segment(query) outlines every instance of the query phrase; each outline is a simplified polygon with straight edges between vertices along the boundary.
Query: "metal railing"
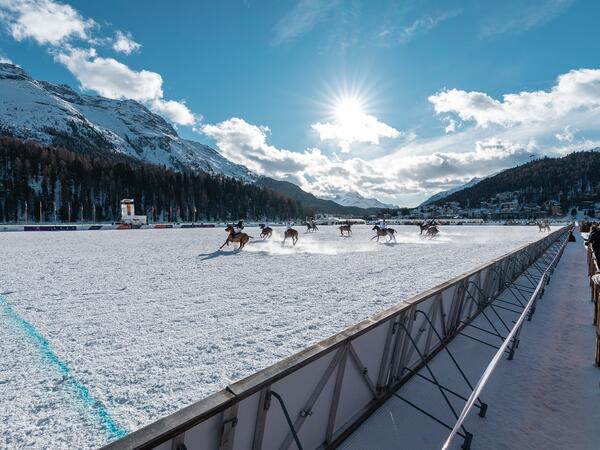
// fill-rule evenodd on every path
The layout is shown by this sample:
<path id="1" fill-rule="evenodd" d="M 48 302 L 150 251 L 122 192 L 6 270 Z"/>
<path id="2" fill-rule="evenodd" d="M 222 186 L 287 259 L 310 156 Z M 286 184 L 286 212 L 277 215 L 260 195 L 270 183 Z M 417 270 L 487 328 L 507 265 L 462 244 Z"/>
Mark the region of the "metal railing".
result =
<path id="1" fill-rule="evenodd" d="M 600 272 L 597 260 L 591 244 L 588 244 L 587 248 L 588 274 L 590 279 L 591 295 L 591 300 L 594 304 L 594 312 L 593 323 L 596 330 L 595 353 L 595 365 L 600 368 L 600 290 Z"/>
<path id="2" fill-rule="evenodd" d="M 548 249 L 567 236 L 568 227 L 564 227 L 533 243 L 529 244 L 386 310 L 275 364 L 227 387 L 223 390 L 108 445 L 104 450 L 143 449 L 179 450 L 200 448 L 226 450 L 249 449 L 253 450 L 299 448 L 323 449 L 336 447 L 368 417 L 393 395 L 399 395 L 400 388 L 431 361 L 439 352 L 448 351 L 446 345 L 477 317 L 496 313 L 502 308 L 511 309 L 525 304 L 526 287 L 517 287 L 515 281 L 520 275 L 529 276 Z M 493 306 L 494 302 L 510 284 L 515 284 L 514 300 Z M 430 374 L 442 394 L 460 395 L 439 384 Z M 474 403 L 485 416 L 486 405 L 479 400 Z M 468 440 L 469 435 L 464 428 L 458 433 Z"/>
<path id="3" fill-rule="evenodd" d="M 568 237 L 566 237 L 549 265 L 545 269 L 534 290 L 514 325 L 487 366 L 468 399 L 459 416 L 457 421 L 443 445 L 441 450 L 447 450 L 454 437 L 456 436 L 463 425 L 465 420 L 471 411 L 500 360 L 510 345 L 511 349 L 509 355 L 509 360 L 514 352 L 514 348 L 517 344 L 522 327 L 526 318 L 530 320 L 535 307 L 536 302 L 541 295 L 545 286 L 549 281 L 552 274 L 568 242 Z"/>

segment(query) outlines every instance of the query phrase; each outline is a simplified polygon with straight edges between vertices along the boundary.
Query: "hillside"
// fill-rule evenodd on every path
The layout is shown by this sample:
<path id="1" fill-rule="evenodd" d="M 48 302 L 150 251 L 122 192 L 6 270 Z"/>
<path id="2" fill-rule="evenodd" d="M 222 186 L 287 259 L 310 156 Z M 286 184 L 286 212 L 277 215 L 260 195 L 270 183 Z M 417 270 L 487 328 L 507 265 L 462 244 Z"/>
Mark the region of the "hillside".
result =
<path id="1" fill-rule="evenodd" d="M 600 149 L 594 149 L 589 151 L 573 153 L 561 158 L 542 158 L 514 168 L 508 169 L 482 181 L 473 186 L 452 194 L 434 203 L 439 205 L 450 202 L 459 202 L 461 206 L 478 207 L 481 203 L 496 198 L 498 194 L 512 192 L 520 203 L 530 203 L 541 205 L 548 201 L 557 201 L 565 208 L 583 201 L 600 201 L 599 191 L 600 179 Z"/>
<path id="2" fill-rule="evenodd" d="M 115 100 L 97 96 L 79 94 L 68 86 L 34 80 L 21 68 L 13 65 L 0 63 L 0 134 L 23 139 L 33 139 L 41 144 L 59 147 L 85 154 L 107 156 L 124 155 L 143 162 L 162 165 L 170 169 L 203 171 L 212 174 L 221 174 L 248 181 L 254 176 L 246 167 L 232 163 L 209 146 L 180 138 L 174 128 L 160 116 L 152 112 L 138 102 L 131 100 Z"/>
<path id="3" fill-rule="evenodd" d="M 439 201 L 446 198 L 451 195 L 455 193 L 463 190 L 473 186 L 480 182 L 483 178 L 474 177 L 468 182 L 464 184 L 451 189 L 450 189 L 436 193 L 420 204 L 420 206 L 425 206 L 430 204 L 434 204 Z"/>
<path id="4" fill-rule="evenodd" d="M 160 166 L 138 162 L 133 164 L 128 158 L 112 158 L 79 154 L 65 149 L 44 148 L 30 141 L 26 142 L 11 138 L 0 138 L 0 223 L 23 222 L 38 222 L 117 221 L 120 217 L 120 199 L 125 198 L 134 198 L 137 212 L 148 215 L 149 221 L 192 221 L 237 220 L 241 218 L 260 220 L 284 220 L 290 217 L 303 218 L 313 214 L 313 210 L 302 205 L 298 201 L 264 188 L 232 178 L 203 172 L 177 171 Z"/>

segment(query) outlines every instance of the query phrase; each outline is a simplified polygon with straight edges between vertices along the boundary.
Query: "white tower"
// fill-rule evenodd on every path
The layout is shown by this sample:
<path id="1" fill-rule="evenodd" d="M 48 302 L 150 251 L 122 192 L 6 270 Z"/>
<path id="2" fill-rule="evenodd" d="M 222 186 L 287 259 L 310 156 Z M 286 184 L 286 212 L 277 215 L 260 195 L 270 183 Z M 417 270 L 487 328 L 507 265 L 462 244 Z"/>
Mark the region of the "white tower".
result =
<path id="1" fill-rule="evenodd" d="M 134 200 L 132 199 L 122 199 L 121 202 L 121 220 L 124 221 L 131 220 L 135 214 Z"/>

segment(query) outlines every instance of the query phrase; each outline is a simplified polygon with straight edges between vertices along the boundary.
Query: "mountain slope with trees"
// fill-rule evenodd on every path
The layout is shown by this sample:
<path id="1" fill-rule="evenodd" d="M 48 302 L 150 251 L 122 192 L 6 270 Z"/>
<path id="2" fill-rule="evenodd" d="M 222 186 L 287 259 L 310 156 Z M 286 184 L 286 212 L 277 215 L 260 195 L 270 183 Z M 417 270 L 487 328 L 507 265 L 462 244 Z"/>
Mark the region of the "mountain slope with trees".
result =
<path id="1" fill-rule="evenodd" d="M 272 219 L 303 218 L 314 214 L 314 209 L 304 206 L 296 200 L 262 187 L 229 177 L 201 172 L 177 171 L 160 166 L 134 161 L 127 157 L 107 157 L 86 155 L 63 149 L 41 147 L 33 142 L 4 137 L 0 139 L 0 224 L 23 221 L 38 222 L 115 221 L 120 218 L 120 199 L 133 197 L 138 214 L 147 214 L 150 221 L 235 220 L 242 218 L 261 220 Z"/>
<path id="2" fill-rule="evenodd" d="M 481 181 L 474 186 L 461 190 L 435 202 L 439 205 L 451 202 L 458 202 L 464 207 L 476 208 L 483 202 L 487 202 L 502 193 L 511 192 L 522 204 L 529 203 L 541 205 L 549 201 L 559 202 L 564 210 L 585 201 L 600 201 L 600 149 L 595 149 L 588 151 L 578 152 L 559 158 L 553 158 L 545 157 L 504 171 Z"/>

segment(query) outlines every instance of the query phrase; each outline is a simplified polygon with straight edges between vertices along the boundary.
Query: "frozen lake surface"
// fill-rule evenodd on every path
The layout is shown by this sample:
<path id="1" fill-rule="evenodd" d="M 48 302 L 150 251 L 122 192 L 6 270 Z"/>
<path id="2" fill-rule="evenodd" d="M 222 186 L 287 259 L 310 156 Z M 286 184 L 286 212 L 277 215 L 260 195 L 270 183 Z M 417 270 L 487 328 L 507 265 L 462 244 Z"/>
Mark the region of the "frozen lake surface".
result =
<path id="1" fill-rule="evenodd" d="M 397 246 L 371 241 L 371 226 L 354 227 L 353 237 L 340 237 L 337 228 L 323 226 L 317 234 L 305 234 L 302 229 L 298 245 L 281 247 L 281 229 L 276 228 L 272 241 L 253 240 L 241 253 L 229 249 L 215 252 L 226 236 L 222 229 L 189 229 L 76 232 L 0 233 L 0 333 L 0 448 L 96 448 L 191 403 L 382 310 L 542 236 L 536 227 L 478 226 L 445 226 L 436 240 L 420 239 L 417 227 L 398 226 Z M 261 230 L 247 228 L 248 233 L 257 238 Z"/>

